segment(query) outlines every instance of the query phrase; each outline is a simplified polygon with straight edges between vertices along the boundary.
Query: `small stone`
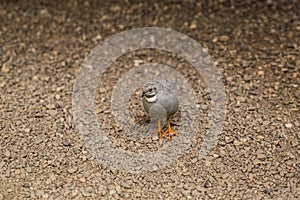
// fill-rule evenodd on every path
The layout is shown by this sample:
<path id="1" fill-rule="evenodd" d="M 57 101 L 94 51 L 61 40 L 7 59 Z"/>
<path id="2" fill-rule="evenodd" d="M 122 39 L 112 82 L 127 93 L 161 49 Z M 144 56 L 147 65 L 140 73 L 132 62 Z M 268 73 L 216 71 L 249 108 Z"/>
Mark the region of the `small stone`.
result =
<path id="1" fill-rule="evenodd" d="M 197 24 L 196 21 L 194 21 L 190 24 L 189 28 L 192 29 L 196 29 L 197 28 Z"/>
<path id="2" fill-rule="evenodd" d="M 24 188 L 29 189 L 30 187 L 29 183 L 24 183 L 23 186 Z"/>
<path id="3" fill-rule="evenodd" d="M 6 162 L 2 161 L 0 163 L 0 169 L 2 169 L 4 167 L 5 163 Z"/>
<path id="4" fill-rule="evenodd" d="M 193 197 L 200 197 L 201 194 L 198 190 L 194 189 L 191 194 Z"/>
<path id="5" fill-rule="evenodd" d="M 182 182 L 180 183 L 179 184 L 177 187 L 179 189 L 183 188 L 184 184 Z"/>
<path id="6" fill-rule="evenodd" d="M 264 76 L 264 71 L 260 70 L 259 72 L 258 70 L 258 75 L 260 76 Z"/>
<path id="7" fill-rule="evenodd" d="M 271 195 L 271 193 L 269 189 L 264 189 L 263 192 L 267 195 Z"/>
<path id="8" fill-rule="evenodd" d="M 145 61 L 141 60 L 134 60 L 134 65 L 135 67 L 140 65 Z"/>
<path id="9" fill-rule="evenodd" d="M 57 102 L 55 104 L 55 108 L 57 109 L 61 108 L 61 104 Z"/>
<path id="10" fill-rule="evenodd" d="M 153 134 L 152 136 L 152 140 L 155 141 L 159 140 L 159 138 L 158 134 Z"/>
<path id="11" fill-rule="evenodd" d="M 229 38 L 227 35 L 224 35 L 219 37 L 219 41 L 226 42 L 230 39 Z"/>
<path id="12" fill-rule="evenodd" d="M 26 133 L 28 133 L 32 130 L 30 128 L 26 128 L 24 131 Z"/>
<path id="13" fill-rule="evenodd" d="M 55 99 L 58 100 L 62 97 L 58 94 L 55 94 Z"/>
<path id="14" fill-rule="evenodd" d="M 262 159 L 266 158 L 265 154 L 259 153 L 257 156 L 258 159 Z"/>
<path id="15" fill-rule="evenodd" d="M 49 109 L 49 110 L 54 109 L 56 108 L 54 104 L 49 104 L 45 106 Z"/>
<path id="16" fill-rule="evenodd" d="M 203 104 L 200 106 L 202 110 L 206 111 L 208 109 L 208 105 Z"/>
<path id="17" fill-rule="evenodd" d="M 233 138 L 231 137 L 225 136 L 225 141 L 228 145 L 228 143 L 232 143 L 233 142 Z"/>
<path id="18" fill-rule="evenodd" d="M 101 195 L 105 195 L 107 192 L 107 191 L 104 186 L 100 185 L 98 188 L 98 190 Z"/>
<path id="19" fill-rule="evenodd" d="M 55 110 L 50 110 L 49 113 L 52 117 L 55 117 L 56 116 L 58 112 Z"/>
<path id="20" fill-rule="evenodd" d="M 61 64 L 62 67 L 66 66 L 66 61 L 62 61 Z"/>
<path id="21" fill-rule="evenodd" d="M 49 195 L 50 194 L 46 193 L 42 195 L 43 200 L 44 199 L 48 199 Z"/>
<path id="22" fill-rule="evenodd" d="M 4 74 L 9 73 L 10 69 L 6 64 L 4 64 L 1 69 L 1 72 Z"/>
<path id="23" fill-rule="evenodd" d="M 117 193 L 116 190 L 112 189 L 110 191 L 109 189 L 109 194 L 112 195 L 116 194 Z"/>
<path id="24" fill-rule="evenodd" d="M 204 187 L 207 188 L 211 187 L 211 184 L 209 180 L 206 180 L 204 184 Z"/>
<path id="25" fill-rule="evenodd" d="M 228 82 L 232 82 L 233 81 L 233 77 L 229 76 L 230 77 L 226 77 L 226 79 Z"/>
<path id="26" fill-rule="evenodd" d="M 262 162 L 257 159 L 256 158 L 253 162 L 254 165 L 257 165 L 261 163 Z"/>
<path id="27" fill-rule="evenodd" d="M 37 190 L 35 194 L 38 196 L 42 196 L 44 193 L 44 191 L 42 190 Z"/>
<path id="28" fill-rule="evenodd" d="M 126 189 L 130 189 L 131 188 L 129 184 L 125 182 L 121 182 L 120 185 L 122 187 Z"/>
<path id="29" fill-rule="evenodd" d="M 182 194 L 186 197 L 190 196 L 190 191 L 188 190 L 184 190 L 183 189 Z"/>
<path id="30" fill-rule="evenodd" d="M 215 195 L 212 193 L 208 193 L 207 196 L 211 199 L 215 199 Z"/>
<path id="31" fill-rule="evenodd" d="M 213 154 L 214 159 L 215 158 L 218 158 L 220 156 L 217 154 Z"/>
<path id="32" fill-rule="evenodd" d="M 52 182 L 56 180 L 56 176 L 52 174 L 52 175 L 49 176 L 49 178 L 51 181 Z"/>
<path id="33" fill-rule="evenodd" d="M 86 181 L 86 179 L 82 177 L 83 178 L 81 178 L 78 180 L 82 183 L 85 183 Z"/>
<path id="34" fill-rule="evenodd" d="M 292 128 L 293 126 L 293 124 L 292 123 L 288 123 L 284 125 L 287 127 L 285 128 Z"/>
<path id="35" fill-rule="evenodd" d="M 10 151 L 6 150 L 4 154 L 5 157 L 10 158 L 11 156 L 11 155 Z"/>
<path id="36" fill-rule="evenodd" d="M 90 193 L 92 192 L 90 188 L 85 188 L 87 189 L 81 188 L 81 192 L 84 197 L 89 197 L 93 194 Z"/>
<path id="37" fill-rule="evenodd" d="M 78 170 L 77 166 L 72 166 L 68 168 L 68 172 L 71 174 L 74 173 Z"/>
<path id="38" fill-rule="evenodd" d="M 39 144 L 43 142 L 44 140 L 40 137 L 38 137 L 34 142 L 35 144 Z"/>
<path id="39" fill-rule="evenodd" d="M 91 40 L 96 41 L 100 41 L 102 38 L 103 37 L 99 34 Z"/>
<path id="40" fill-rule="evenodd" d="M 59 92 L 64 90 L 64 86 L 61 86 L 56 88 L 56 92 Z"/>
<path id="41" fill-rule="evenodd" d="M 298 67 L 300 67 L 300 59 L 297 59 L 295 62 L 295 66 Z"/>
<path id="42" fill-rule="evenodd" d="M 41 11 L 39 12 L 42 17 L 47 17 L 45 18 L 51 17 L 51 16 L 50 12 L 46 9 L 41 9 L 43 10 L 39 10 Z"/>
<path id="43" fill-rule="evenodd" d="M 72 144 L 68 141 L 63 141 L 63 146 L 68 147 L 72 146 L 70 145 Z"/>
<path id="44" fill-rule="evenodd" d="M 196 157 L 192 159 L 191 162 L 191 163 L 195 164 L 198 160 L 198 157 Z"/>

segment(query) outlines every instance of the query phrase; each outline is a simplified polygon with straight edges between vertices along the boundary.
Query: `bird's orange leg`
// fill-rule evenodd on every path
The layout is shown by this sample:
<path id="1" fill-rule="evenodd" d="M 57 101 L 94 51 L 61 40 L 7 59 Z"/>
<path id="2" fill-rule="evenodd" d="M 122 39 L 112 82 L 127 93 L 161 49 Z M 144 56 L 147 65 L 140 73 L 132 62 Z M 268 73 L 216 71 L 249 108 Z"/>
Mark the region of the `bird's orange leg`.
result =
<path id="1" fill-rule="evenodd" d="M 162 138 L 165 133 L 161 128 L 160 120 L 158 120 L 158 130 L 159 138 Z"/>
<path id="2" fill-rule="evenodd" d="M 168 127 L 166 132 L 164 133 L 167 134 L 168 134 L 168 138 L 170 141 L 171 137 L 171 134 L 176 135 L 178 134 L 173 130 L 171 128 L 170 119 L 168 119 Z"/>

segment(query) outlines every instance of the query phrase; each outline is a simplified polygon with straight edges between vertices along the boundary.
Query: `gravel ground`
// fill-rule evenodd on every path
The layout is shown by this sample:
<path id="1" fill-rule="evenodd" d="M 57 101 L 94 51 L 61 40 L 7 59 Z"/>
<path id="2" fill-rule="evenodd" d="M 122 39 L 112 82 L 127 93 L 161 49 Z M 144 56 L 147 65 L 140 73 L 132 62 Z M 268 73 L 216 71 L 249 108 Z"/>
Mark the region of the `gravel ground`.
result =
<path id="1" fill-rule="evenodd" d="M 249 1 L 219 0 L 217 1 L 185 1 L 178 4 L 172 1 L 156 2 L 122 2 L 106 1 L 102 3 L 90 1 L 42 1 L 38 4 L 34 1 L 3 1 L 0 5 L 0 53 L 1 57 L 0 88 L 0 199 L 165 199 L 300 199 L 300 157 L 299 149 L 300 117 L 299 113 L 300 97 L 300 5 L 297 0 L 287 1 Z M 105 39 L 119 32 L 133 28 L 147 26 L 155 26 L 169 28 L 184 33 L 201 43 L 217 63 L 217 67 L 222 71 L 226 90 L 228 110 L 223 132 L 220 137 L 217 145 L 209 155 L 199 161 L 196 144 L 172 165 L 152 173 L 134 174 L 123 172 L 101 164 L 95 159 L 84 145 L 72 122 L 72 91 L 74 82 L 83 60 L 95 46 Z M 109 98 L 112 87 L 125 68 L 143 62 L 163 61 L 170 64 L 181 63 L 182 72 L 197 92 L 200 105 L 201 115 L 200 134 L 206 130 L 208 123 L 208 111 L 210 106 L 202 79 L 197 78 L 184 61 L 161 52 L 139 51 L 121 58 L 112 65 L 102 81 L 96 98 L 98 119 L 113 127 L 107 135 L 118 147 L 138 152 L 153 151 L 169 141 L 137 141 L 132 137 L 127 138 L 114 124 L 113 120 L 104 114 L 110 115 L 109 101 L 101 102 L 101 99 Z M 132 120 L 145 119 L 144 113 L 135 112 Z M 138 108 L 139 103 L 131 100 L 131 108 Z M 180 116 L 176 115 L 174 121 L 180 121 Z M 201 137 L 196 139 L 201 142 Z"/>

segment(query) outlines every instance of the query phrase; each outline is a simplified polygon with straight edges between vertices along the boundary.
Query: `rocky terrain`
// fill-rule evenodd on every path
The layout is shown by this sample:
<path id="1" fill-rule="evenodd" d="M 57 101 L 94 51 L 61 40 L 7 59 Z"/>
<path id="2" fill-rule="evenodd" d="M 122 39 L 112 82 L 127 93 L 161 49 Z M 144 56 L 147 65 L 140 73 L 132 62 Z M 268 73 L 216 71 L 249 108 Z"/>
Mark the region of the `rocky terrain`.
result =
<path id="1" fill-rule="evenodd" d="M 300 5 L 297 0 L 287 1 L 282 0 L 250 1 L 219 0 L 215 1 L 123 1 L 13 1 L 5 0 L 0 3 L 0 180 L 0 200 L 21 199 L 300 199 L 300 193 L 300 48 Z M 227 103 L 226 117 L 223 130 L 215 147 L 204 159 L 198 159 L 198 149 L 209 123 L 210 101 L 201 77 L 197 77 L 185 61 L 165 52 L 139 51 L 124 56 L 112 64 L 99 84 L 95 101 L 97 105 L 96 113 L 99 121 L 109 127 L 108 138 L 120 148 L 137 152 L 155 151 L 168 142 L 166 139 L 138 139 L 132 136 L 128 137 L 116 125 L 111 115 L 110 100 L 111 90 L 125 70 L 143 63 L 163 61 L 170 65 L 175 64 L 179 72 L 190 82 L 197 94 L 201 119 L 195 144 L 183 155 L 176 160 L 173 164 L 149 173 L 132 173 L 115 169 L 100 162 L 87 148 L 74 124 L 72 105 L 73 86 L 83 61 L 98 44 L 113 35 L 137 27 L 162 27 L 172 29 L 187 35 L 197 41 L 208 51 L 221 73 L 224 81 Z M 134 123 L 145 123 L 145 114 L 139 110 L 140 102 L 133 99 L 130 104 Z M 174 117 L 174 124 L 180 123 L 180 113 Z M 138 92 L 132 95 L 138 97 Z"/>

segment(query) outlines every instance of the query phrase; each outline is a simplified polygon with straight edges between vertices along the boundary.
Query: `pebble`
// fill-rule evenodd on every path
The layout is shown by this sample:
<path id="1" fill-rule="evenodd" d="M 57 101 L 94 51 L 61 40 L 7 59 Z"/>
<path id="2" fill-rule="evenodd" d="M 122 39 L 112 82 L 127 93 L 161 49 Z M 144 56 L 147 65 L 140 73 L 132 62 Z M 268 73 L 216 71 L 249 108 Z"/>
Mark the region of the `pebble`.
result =
<path id="1" fill-rule="evenodd" d="M 85 183 L 86 181 L 87 180 L 83 177 L 79 178 L 79 180 L 81 183 Z"/>
<path id="2" fill-rule="evenodd" d="M 49 116 L 55 117 L 56 116 L 58 112 L 55 110 L 50 110 L 47 112 L 51 115 Z"/>
<path id="3" fill-rule="evenodd" d="M 204 187 L 207 188 L 211 187 L 211 184 L 209 180 L 206 180 L 204 184 Z"/>
<path id="4" fill-rule="evenodd" d="M 49 176 L 49 179 L 52 181 L 50 182 L 54 182 L 56 180 L 56 176 L 52 174 Z"/>
<path id="5" fill-rule="evenodd" d="M 63 141 L 63 146 L 68 147 L 72 146 L 71 145 L 71 142 L 67 141 Z"/>
<path id="6" fill-rule="evenodd" d="M 154 141 L 158 141 L 159 139 L 158 133 L 157 135 L 156 133 L 152 135 L 152 140 Z"/>
<path id="7" fill-rule="evenodd" d="M 125 182 L 121 182 L 120 185 L 122 187 L 126 189 L 130 189 L 131 188 L 129 184 Z"/>
<path id="8" fill-rule="evenodd" d="M 207 196 L 211 199 L 215 199 L 215 195 L 212 193 L 207 193 Z"/>
<path id="9" fill-rule="evenodd" d="M 10 151 L 6 150 L 4 154 L 4 155 L 6 158 L 10 158 L 11 156 L 11 155 Z"/>
<path id="10" fill-rule="evenodd" d="M 264 76 L 264 71 L 260 70 L 258 72 L 259 77 L 260 76 Z"/>
<path id="11" fill-rule="evenodd" d="M 26 128 L 24 131 L 26 133 L 28 133 L 32 130 L 30 128 Z"/>
<path id="12" fill-rule="evenodd" d="M 287 127 L 285 128 L 292 128 L 293 126 L 293 124 L 292 123 L 288 123 L 284 125 Z"/>
<path id="13" fill-rule="evenodd" d="M 29 183 L 25 183 L 24 185 L 23 183 L 23 187 L 27 189 L 31 188 L 30 187 Z"/>
<path id="14" fill-rule="evenodd" d="M 221 36 L 217 39 L 222 42 L 227 42 L 229 39 L 230 38 L 226 35 L 222 35 L 224 36 Z"/>
<path id="15" fill-rule="evenodd" d="M 107 191 L 104 186 L 100 185 L 99 184 L 98 191 L 101 195 L 105 195 L 107 192 Z"/>
<path id="16" fill-rule="evenodd" d="M 44 195 L 44 191 L 42 190 L 37 190 L 35 194 L 38 196 L 40 196 Z"/>
<path id="17" fill-rule="evenodd" d="M 7 64 L 3 64 L 1 69 L 1 73 L 5 74 L 8 73 L 9 73 L 10 69 Z"/>
<path id="18" fill-rule="evenodd" d="M 61 98 L 62 97 L 58 94 L 55 94 L 55 98 L 56 100 L 60 100 Z"/>
<path id="19" fill-rule="evenodd" d="M 138 66 L 144 63 L 144 60 L 134 60 L 134 66 Z"/>
<path id="20" fill-rule="evenodd" d="M 80 190 L 82 194 L 84 197 L 88 197 L 92 196 L 93 189 L 91 187 L 85 188 L 81 187 Z"/>
<path id="21" fill-rule="evenodd" d="M 227 77 L 226 78 L 226 79 L 228 82 L 232 82 L 233 81 L 233 77 L 231 76 Z"/>
<path id="22" fill-rule="evenodd" d="M 206 111 L 208 109 L 208 105 L 202 104 L 200 106 L 202 110 Z"/>
<path id="23" fill-rule="evenodd" d="M 266 158 L 266 155 L 261 153 L 257 155 L 258 160 L 259 159 L 263 159 Z"/>
<path id="24" fill-rule="evenodd" d="M 110 191 L 109 189 L 109 194 L 112 195 L 116 194 L 117 193 L 116 190 L 112 189 Z"/>
<path id="25" fill-rule="evenodd" d="M 200 197 L 201 193 L 196 189 L 194 189 L 191 194 L 193 198 L 194 197 Z"/>
<path id="26" fill-rule="evenodd" d="M 71 174 L 75 173 L 76 171 L 77 173 L 78 167 L 76 166 L 72 166 L 70 167 L 69 167 L 67 171 Z"/>

